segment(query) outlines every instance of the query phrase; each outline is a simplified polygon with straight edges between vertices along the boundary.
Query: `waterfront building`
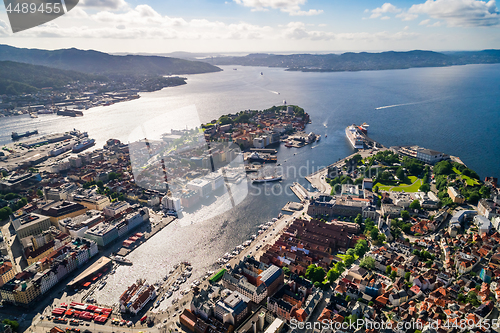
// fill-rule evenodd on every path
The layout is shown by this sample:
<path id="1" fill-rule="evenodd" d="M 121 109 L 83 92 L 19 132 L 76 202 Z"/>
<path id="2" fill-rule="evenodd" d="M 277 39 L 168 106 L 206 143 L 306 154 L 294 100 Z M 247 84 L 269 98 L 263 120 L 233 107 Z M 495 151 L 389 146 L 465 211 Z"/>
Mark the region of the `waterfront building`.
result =
<path id="1" fill-rule="evenodd" d="M 313 216 L 319 216 L 323 215 L 334 216 L 357 216 L 358 214 L 362 214 L 363 208 L 370 205 L 370 199 L 354 198 L 351 196 L 342 196 L 336 197 L 329 195 L 317 193 L 311 198 L 308 209 L 308 215 Z"/>
<path id="2" fill-rule="evenodd" d="M 395 146 L 390 148 L 393 152 L 403 156 L 411 157 L 421 161 L 425 163 L 432 164 L 432 165 L 444 159 L 448 158 L 448 156 L 441 152 L 416 146 Z"/>
<path id="3" fill-rule="evenodd" d="M 8 193 L 13 193 L 28 189 L 33 185 L 41 181 L 41 176 L 37 173 L 27 172 L 23 174 L 18 174 L 0 179 L 0 191 Z"/>
<path id="4" fill-rule="evenodd" d="M 12 225 L 16 233 L 20 239 L 33 235 L 34 236 L 40 234 L 44 231 L 49 230 L 51 223 L 49 216 L 32 213 L 15 217 L 12 221 Z"/>
<path id="5" fill-rule="evenodd" d="M 249 311 L 248 303 L 251 302 L 249 298 L 236 291 L 232 291 L 229 295 L 222 300 L 218 301 L 215 307 L 214 316 L 225 324 L 226 323 L 233 325 L 239 324 L 247 315 Z"/>
<path id="6" fill-rule="evenodd" d="M 178 212 L 181 210 L 181 199 L 172 196 L 167 194 L 163 197 L 161 201 L 163 208 L 164 209 L 168 210 L 172 210 Z M 195 192 L 191 193 L 195 195 Z M 189 208 L 189 203 L 187 205 Z"/>
<path id="7" fill-rule="evenodd" d="M 212 188 L 212 183 L 209 181 L 205 179 L 201 178 L 198 178 L 191 181 L 187 184 L 187 188 L 196 192 L 197 192 L 200 197 L 205 197 L 211 194 L 213 189 Z"/>
<path id="8" fill-rule="evenodd" d="M 118 231 L 115 225 L 103 222 L 87 230 L 84 237 L 93 241 L 97 243 L 97 245 L 103 247 L 107 245 L 113 241 L 118 237 Z"/>
<path id="9" fill-rule="evenodd" d="M 251 300 L 255 303 L 259 303 L 269 295 L 271 295 L 283 284 L 284 278 L 284 274 L 280 267 L 270 264 L 272 265 L 265 264 L 256 260 L 252 257 L 246 257 L 230 271 L 226 271 L 222 279 L 222 285 L 228 289 L 237 291 Z"/>

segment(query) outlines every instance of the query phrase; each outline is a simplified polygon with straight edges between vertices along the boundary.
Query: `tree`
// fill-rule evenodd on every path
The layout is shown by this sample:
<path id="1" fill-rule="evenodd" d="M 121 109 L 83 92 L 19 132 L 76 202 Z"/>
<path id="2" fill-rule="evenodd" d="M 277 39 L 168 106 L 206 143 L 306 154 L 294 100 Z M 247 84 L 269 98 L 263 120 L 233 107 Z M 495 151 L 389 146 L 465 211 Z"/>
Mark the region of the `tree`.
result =
<path id="1" fill-rule="evenodd" d="M 326 274 L 323 268 L 321 267 L 316 266 L 315 264 L 310 264 L 312 265 L 309 265 L 306 271 L 306 277 L 312 281 L 313 283 L 316 282 L 322 282 L 324 279 Z"/>
<path id="2" fill-rule="evenodd" d="M 376 184 L 372 189 L 374 193 L 378 193 L 379 192 L 379 188 Z"/>
<path id="3" fill-rule="evenodd" d="M 346 302 L 348 302 L 352 299 L 351 298 L 348 294 L 345 299 Z"/>
<path id="4" fill-rule="evenodd" d="M 381 243 L 382 243 L 386 241 L 386 236 L 384 235 L 385 234 L 379 233 L 377 237 L 377 241 Z"/>
<path id="5" fill-rule="evenodd" d="M 433 172 L 437 175 L 450 175 L 452 172 L 453 174 L 453 168 L 450 162 L 448 161 L 441 161 L 437 163 L 436 163 L 433 169 Z"/>
<path id="6" fill-rule="evenodd" d="M 430 191 L 430 187 L 429 184 L 425 183 L 421 185 L 419 189 L 422 192 L 426 193 Z"/>
<path id="7" fill-rule="evenodd" d="M 389 264 L 387 267 L 386 265 L 386 271 L 385 271 L 388 276 L 392 271 L 392 268 Z"/>
<path id="8" fill-rule="evenodd" d="M 346 254 L 351 256 L 354 257 L 355 257 L 356 251 L 355 253 L 355 249 L 351 248 L 349 248 L 346 253 Z"/>
<path id="9" fill-rule="evenodd" d="M 42 198 L 43 196 L 43 191 L 39 189 L 38 188 L 37 192 L 36 192 L 38 197 Z"/>
<path id="10" fill-rule="evenodd" d="M 368 306 L 373 306 L 374 304 L 374 302 L 373 301 L 369 301 L 368 304 Z"/>
<path id="11" fill-rule="evenodd" d="M 291 272 L 289 268 L 287 267 L 283 267 L 282 269 L 284 273 L 284 275 L 289 276 Z"/>
<path id="12" fill-rule="evenodd" d="M 6 207 L 0 209 L 0 220 L 4 220 L 8 218 L 9 218 L 10 214 L 12 213 L 12 209 L 10 207 L 6 206 Z"/>
<path id="13" fill-rule="evenodd" d="M 339 277 L 341 273 L 335 268 L 333 268 L 329 270 L 327 274 L 327 278 L 330 283 L 332 283 L 339 278 Z"/>
<path id="14" fill-rule="evenodd" d="M 406 210 L 402 210 L 401 212 L 401 216 L 403 220 L 408 220 L 410 217 L 410 215 L 408 211 Z"/>
<path id="15" fill-rule="evenodd" d="M 371 239 L 375 241 L 378 240 L 379 231 L 378 228 L 374 227 L 373 228 L 370 232 L 370 235 Z"/>
<path id="16" fill-rule="evenodd" d="M 364 255 L 368 250 L 368 244 L 366 240 L 362 239 L 360 239 L 356 244 L 354 249 L 355 249 L 356 254 L 360 257 L 364 256 Z"/>
<path id="17" fill-rule="evenodd" d="M 410 205 L 409 207 L 412 209 L 417 210 L 419 210 L 421 208 L 419 200 L 414 200 Z"/>
<path id="18" fill-rule="evenodd" d="M 398 276 L 397 275 L 396 271 L 392 271 L 390 274 L 391 279 L 395 280 L 394 279 Z"/>
<path id="19" fill-rule="evenodd" d="M 410 280 L 411 273 L 410 272 L 406 272 L 404 276 L 405 280 L 408 281 Z"/>
<path id="20" fill-rule="evenodd" d="M 361 225 L 363 221 L 362 216 L 361 214 L 358 214 L 354 220 L 355 223 L 359 225 Z"/>
<path id="21" fill-rule="evenodd" d="M 98 188 L 102 189 L 104 188 L 104 184 L 103 181 L 100 180 L 96 182 L 96 184 L 98 187 Z"/>
<path id="22" fill-rule="evenodd" d="M 17 331 L 19 327 L 19 323 L 18 322 L 14 320 L 4 319 L 2 322 L 2 323 L 10 326 L 13 331 Z"/>
<path id="23" fill-rule="evenodd" d="M 486 186 L 482 186 L 479 191 L 479 195 L 480 194 L 482 198 L 489 198 L 491 193 L 491 189 L 490 188 Z"/>
<path id="24" fill-rule="evenodd" d="M 478 192 L 475 191 L 471 193 L 470 194 L 467 199 L 468 202 L 472 204 L 477 204 L 480 198 L 480 196 Z"/>
<path id="25" fill-rule="evenodd" d="M 396 172 L 396 175 L 399 180 L 404 181 L 406 177 L 405 174 L 405 173 L 402 167 L 399 167 Z"/>
<path id="26" fill-rule="evenodd" d="M 347 267 L 348 267 L 353 264 L 355 260 L 353 256 L 349 255 L 346 255 L 344 258 L 344 262 L 346 266 Z"/>
<path id="27" fill-rule="evenodd" d="M 370 270 L 374 269 L 375 267 L 375 259 L 369 256 L 365 256 L 360 262 L 360 267 Z"/>

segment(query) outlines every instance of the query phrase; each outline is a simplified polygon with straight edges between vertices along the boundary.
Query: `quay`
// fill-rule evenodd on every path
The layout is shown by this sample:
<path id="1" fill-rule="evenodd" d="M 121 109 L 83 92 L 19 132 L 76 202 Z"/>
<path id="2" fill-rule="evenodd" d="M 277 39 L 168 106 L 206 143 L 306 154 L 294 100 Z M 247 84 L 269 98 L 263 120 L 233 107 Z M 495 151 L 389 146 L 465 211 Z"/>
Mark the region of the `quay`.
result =
<path id="1" fill-rule="evenodd" d="M 149 239 L 155 235 L 160 231 L 171 223 L 177 219 L 173 216 L 164 217 L 158 222 L 154 224 L 151 222 L 151 218 L 152 214 L 150 214 L 150 221 L 149 225 L 152 229 L 149 231 L 141 230 L 144 234 L 144 240 L 138 245 L 130 249 L 123 247 L 115 253 L 118 255 L 124 257 L 131 253 L 141 245 L 145 243 Z"/>
<path id="2" fill-rule="evenodd" d="M 294 194 L 298 197 L 298 199 L 302 202 L 306 200 L 310 197 L 310 194 L 308 190 L 306 189 L 300 184 L 296 182 L 295 181 L 291 187 L 290 185 L 290 188 Z"/>

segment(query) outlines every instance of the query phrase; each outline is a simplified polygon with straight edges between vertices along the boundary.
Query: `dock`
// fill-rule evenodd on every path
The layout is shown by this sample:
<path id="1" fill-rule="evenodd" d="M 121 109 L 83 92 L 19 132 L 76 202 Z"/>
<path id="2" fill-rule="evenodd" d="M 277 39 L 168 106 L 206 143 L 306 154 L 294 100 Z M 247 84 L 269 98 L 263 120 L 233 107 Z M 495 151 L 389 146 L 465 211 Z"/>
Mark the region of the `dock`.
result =
<path id="1" fill-rule="evenodd" d="M 157 233 L 174 221 L 176 218 L 172 216 L 168 216 L 168 217 L 162 219 L 162 221 L 154 226 L 151 226 L 151 231 L 149 232 L 145 232 L 144 235 L 144 240 L 138 245 L 130 249 L 123 247 L 118 251 L 117 250 L 117 255 L 124 257 L 128 255 L 152 237 Z"/>
<path id="2" fill-rule="evenodd" d="M 309 198 L 310 196 L 310 192 L 297 182 L 294 182 L 292 186 L 290 186 L 290 188 L 292 191 L 298 198 L 301 202 Z"/>

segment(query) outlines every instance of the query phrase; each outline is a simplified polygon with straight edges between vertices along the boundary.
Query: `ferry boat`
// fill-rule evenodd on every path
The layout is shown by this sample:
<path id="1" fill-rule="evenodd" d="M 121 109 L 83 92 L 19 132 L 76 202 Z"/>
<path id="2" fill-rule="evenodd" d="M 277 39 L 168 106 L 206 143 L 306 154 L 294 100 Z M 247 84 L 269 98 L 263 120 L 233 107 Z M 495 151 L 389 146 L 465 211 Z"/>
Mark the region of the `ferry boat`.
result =
<path id="1" fill-rule="evenodd" d="M 361 125 L 357 126 L 360 131 L 364 134 L 366 135 L 367 134 L 369 125 L 365 123 L 364 123 Z"/>
<path id="2" fill-rule="evenodd" d="M 93 139 L 86 139 L 82 141 L 80 141 L 73 146 L 72 151 L 73 153 L 77 153 L 82 151 L 94 145 L 95 144 L 95 140 Z"/>
<path id="3" fill-rule="evenodd" d="M 289 148 L 293 147 L 293 142 L 292 141 L 288 141 L 285 145 L 285 147 Z"/>
<path id="4" fill-rule="evenodd" d="M 278 176 L 270 176 L 262 177 L 251 179 L 253 183 L 270 182 L 282 180 L 282 176 L 280 175 Z"/>
<path id="5" fill-rule="evenodd" d="M 122 264 L 128 265 L 132 265 L 133 264 L 130 260 L 125 258 L 121 256 L 116 255 L 116 256 L 110 258 L 117 263 Z"/>
<path id="6" fill-rule="evenodd" d="M 265 154 L 260 154 L 256 152 L 254 152 L 247 157 L 247 161 L 250 163 L 254 162 L 259 163 L 276 163 L 277 161 L 277 156 L 273 155 Z"/>
<path id="7" fill-rule="evenodd" d="M 27 137 L 33 135 L 38 134 L 38 130 L 33 130 L 35 131 L 28 131 L 24 133 L 20 134 L 16 132 L 12 132 L 11 137 L 14 140 L 21 139 L 19 138 Z"/>
<path id="8" fill-rule="evenodd" d="M 363 149 L 364 147 L 364 142 L 359 130 L 356 125 L 353 124 L 353 125 L 346 127 L 345 132 L 346 132 L 346 136 L 353 147 L 353 148 L 358 149 Z"/>
<path id="9" fill-rule="evenodd" d="M 70 110 L 67 109 L 63 110 L 59 110 L 57 111 L 57 115 L 64 116 L 75 117 L 79 116 L 83 116 L 83 112 L 82 111 L 74 110 Z"/>

